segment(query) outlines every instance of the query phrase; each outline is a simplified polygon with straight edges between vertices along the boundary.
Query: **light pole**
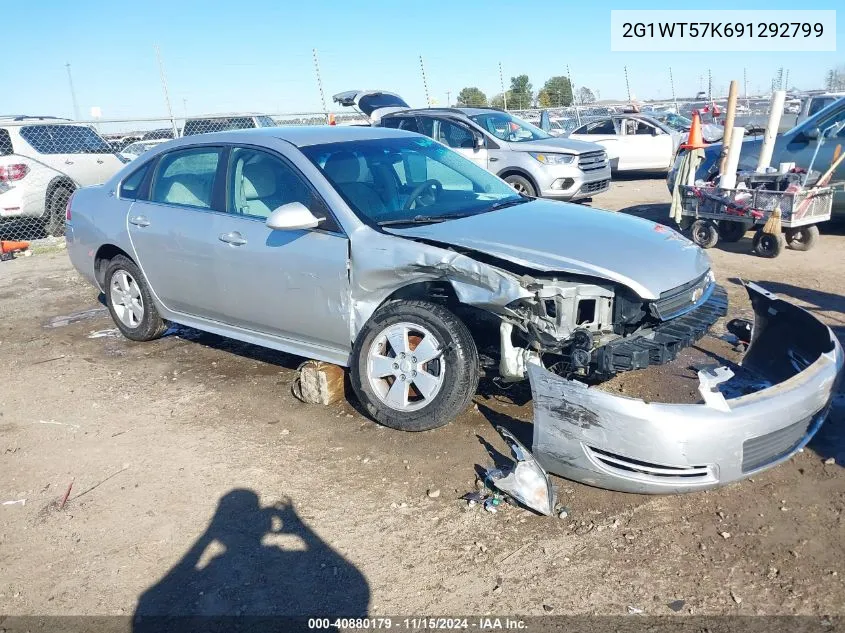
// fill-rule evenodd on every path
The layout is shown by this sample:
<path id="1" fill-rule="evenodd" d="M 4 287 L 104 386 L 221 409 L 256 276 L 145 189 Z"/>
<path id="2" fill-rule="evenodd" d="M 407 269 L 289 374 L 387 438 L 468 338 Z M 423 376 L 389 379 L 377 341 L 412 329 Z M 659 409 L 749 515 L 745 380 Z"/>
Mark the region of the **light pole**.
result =
<path id="1" fill-rule="evenodd" d="M 73 82 L 72 77 L 71 71 L 71 67 L 70 63 L 66 63 L 65 67 L 66 67 L 68 78 L 72 101 L 74 116 L 74 120 L 79 120 L 79 110 Z"/>

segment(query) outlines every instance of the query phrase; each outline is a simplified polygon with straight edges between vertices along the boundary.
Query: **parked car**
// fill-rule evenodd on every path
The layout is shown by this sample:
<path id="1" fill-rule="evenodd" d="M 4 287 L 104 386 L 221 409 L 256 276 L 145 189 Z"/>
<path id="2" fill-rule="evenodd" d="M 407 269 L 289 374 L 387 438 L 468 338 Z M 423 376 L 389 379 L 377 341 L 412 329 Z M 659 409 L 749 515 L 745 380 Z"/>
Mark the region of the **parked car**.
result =
<path id="1" fill-rule="evenodd" d="M 845 97 L 845 92 L 827 92 L 809 96 L 802 101 L 801 107 L 796 122 L 796 126 L 801 124 L 806 120 L 812 117 L 825 108 L 841 98 Z"/>
<path id="2" fill-rule="evenodd" d="M 166 128 L 160 128 L 148 131 L 144 133 L 140 140 L 148 141 L 151 140 L 166 140 L 174 138 L 174 132 L 173 127 L 168 127 Z"/>
<path id="3" fill-rule="evenodd" d="M 412 109 L 395 93 L 368 91 L 349 91 L 334 96 L 335 101 L 343 105 L 353 104 L 376 125 L 421 133 L 442 143 L 503 179 L 519 192 L 529 196 L 569 200 L 575 200 L 592 197 L 610 188 L 610 171 L 604 150 L 595 145 L 553 137 L 539 128 L 508 113 L 492 108 L 438 108 Z"/>
<path id="4" fill-rule="evenodd" d="M 127 146 L 120 152 L 120 156 L 128 162 L 135 159 L 142 154 L 152 148 L 164 143 L 168 139 L 156 139 L 154 140 L 137 141 Z"/>
<path id="5" fill-rule="evenodd" d="M 72 192 L 81 186 L 102 183 L 113 175 L 123 164 L 111 147 L 95 130 L 87 125 L 53 117 L 17 116 L 0 120 L 0 222 L 12 219 L 31 218 L 39 220 L 47 234 L 57 236 L 64 234 L 65 207 Z"/>
<path id="6" fill-rule="evenodd" d="M 216 116 L 187 119 L 182 132 L 182 136 L 188 136 L 212 132 L 267 127 L 273 127 L 277 125 L 270 116 L 257 114 L 241 114 L 243 115 Z"/>
<path id="7" fill-rule="evenodd" d="M 774 321 L 769 314 L 788 319 L 786 307 L 765 312 L 776 327 L 764 358 L 778 367 L 777 385 L 727 402 L 717 388 L 731 375 L 717 372 L 702 390 L 706 405 L 658 405 L 605 393 L 617 410 L 600 412 L 547 395 L 558 389 L 573 389 L 577 398 L 598 396 L 581 381 L 666 362 L 697 339 L 726 312 L 726 292 L 715 283 L 707 254 L 672 229 L 632 216 L 523 196 L 470 160 L 425 136 L 389 128 L 320 126 L 235 131 L 178 139 L 148 151 L 103 185 L 78 190 L 68 206 L 68 253 L 75 268 L 102 291 L 117 328 L 130 340 L 147 341 L 163 336 L 170 321 L 256 344 L 349 367 L 352 388 L 369 415 L 387 426 L 415 432 L 447 424 L 471 402 L 482 366 L 508 380 L 519 380 L 532 371 L 544 417 L 535 422 L 544 442 L 534 447 L 554 471 L 597 485 L 652 492 L 702 489 L 751 475 L 790 456 L 818 429 L 814 416 L 823 415 L 842 364 L 841 349 L 829 329 L 797 307 L 814 325 Z M 780 350 L 792 331 L 803 348 Z M 651 419 L 635 419 L 638 413 L 655 414 Z M 780 439 L 759 444 L 772 433 Z"/>
<path id="8" fill-rule="evenodd" d="M 845 144 L 845 128 L 841 129 L 837 136 L 820 144 L 820 135 L 832 125 L 845 122 L 845 98 L 839 98 L 802 123 L 777 137 L 773 151 L 771 163 L 774 167 L 785 162 L 794 162 L 799 169 L 808 169 L 815 154 L 814 171 L 823 172 L 832 164 L 839 145 Z M 712 144 L 705 149 L 705 156 L 696 173 L 696 179 L 713 180 L 718 174 L 719 159 L 722 149 L 721 144 Z M 763 138 L 744 139 L 741 150 L 739 166 L 739 171 L 755 171 Z M 833 204 L 833 216 L 845 217 L 845 193 L 841 186 L 835 189 Z M 745 234 L 732 224 L 724 227 L 722 239 L 738 240 Z M 673 191 L 675 178 L 683 153 L 683 149 L 678 155 L 667 179 L 668 190 Z M 833 175 L 832 182 L 845 182 L 845 164 L 841 164 Z"/>
<path id="9" fill-rule="evenodd" d="M 567 138 L 598 143 L 606 149 L 612 171 L 669 171 L 676 151 L 685 138 L 684 134 L 675 130 L 653 118 L 642 114 L 621 114 L 589 121 L 571 132 Z"/>
<path id="10" fill-rule="evenodd" d="M 692 125 L 692 120 L 685 116 L 666 111 L 655 111 L 648 114 L 650 117 L 663 124 L 675 132 L 681 133 L 682 137 L 688 135 Z M 720 141 L 724 135 L 724 126 L 714 123 L 702 123 L 701 127 L 703 140 L 708 143 L 712 143 Z"/>

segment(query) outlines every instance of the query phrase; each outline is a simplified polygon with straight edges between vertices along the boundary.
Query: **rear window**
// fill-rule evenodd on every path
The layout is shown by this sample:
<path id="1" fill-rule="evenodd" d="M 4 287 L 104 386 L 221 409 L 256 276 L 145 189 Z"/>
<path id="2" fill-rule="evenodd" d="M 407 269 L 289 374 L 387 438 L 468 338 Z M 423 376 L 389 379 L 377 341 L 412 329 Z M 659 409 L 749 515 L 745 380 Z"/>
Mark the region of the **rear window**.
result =
<path id="1" fill-rule="evenodd" d="M 223 117 L 219 118 L 199 119 L 188 120 L 184 126 L 183 136 L 214 132 L 243 129 L 250 129 L 256 127 L 253 117 Z"/>
<path id="2" fill-rule="evenodd" d="M 381 119 L 381 126 L 396 129 L 400 129 L 409 131 L 419 133 L 420 131 L 416 118 L 412 117 L 390 117 Z"/>
<path id="3" fill-rule="evenodd" d="M 139 199 L 144 178 L 150 166 L 150 162 L 147 163 L 124 179 L 121 184 L 119 194 L 121 198 L 128 199 Z"/>
<path id="4" fill-rule="evenodd" d="M 86 126 L 70 125 L 34 125 L 21 127 L 20 136 L 34 149 L 40 154 L 104 154 L 113 153 L 113 148 L 92 129 Z"/>
<path id="5" fill-rule="evenodd" d="M 8 131 L 4 129 L 0 129 L 0 156 L 4 156 L 12 154 L 13 152 L 11 139 Z"/>

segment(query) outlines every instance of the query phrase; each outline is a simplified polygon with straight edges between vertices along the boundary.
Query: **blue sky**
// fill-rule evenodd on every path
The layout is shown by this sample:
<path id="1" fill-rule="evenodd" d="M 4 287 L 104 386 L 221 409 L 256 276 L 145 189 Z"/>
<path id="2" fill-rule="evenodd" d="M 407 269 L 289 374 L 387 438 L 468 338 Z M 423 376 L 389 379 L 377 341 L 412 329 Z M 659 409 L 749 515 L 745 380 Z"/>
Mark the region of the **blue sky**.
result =
<path id="1" fill-rule="evenodd" d="M 713 75 L 714 93 L 724 91 L 730 79 L 742 80 L 743 68 L 747 69 L 749 91 L 767 90 L 779 66 L 789 69 L 790 84 L 802 89 L 822 87 L 827 70 L 845 63 L 845 53 L 832 53 L 610 53 L 609 31 L 610 9 L 633 9 L 631 2 L 425 0 L 416 2 L 335 0 L 317 2 L 253 1 L 166 2 L 157 0 L 130 3 L 44 0 L 37 3 L 9 2 L 2 8 L 4 51 L 0 113 L 73 115 L 65 64 L 70 63 L 81 113 L 86 119 L 92 105 L 101 107 L 104 118 L 160 116 L 166 113 L 154 48 L 158 43 L 164 62 L 173 109 L 175 115 L 249 110 L 269 112 L 321 111 L 311 49 L 318 51 L 326 96 L 350 88 L 383 88 L 401 93 L 412 106 L 426 104 L 418 56 L 423 55 L 430 94 L 442 104 L 466 85 L 476 85 L 490 96 L 499 90 L 498 62 L 502 63 L 506 85 L 511 75 L 528 74 L 536 91 L 549 76 L 564 74 L 568 63 L 574 83 L 598 90 L 602 99 L 626 97 L 623 67 L 627 65 L 632 92 L 639 98 L 670 98 L 668 67 L 672 67 L 677 95 L 690 95 L 706 87 L 708 67 Z M 680 3 L 640 0 L 638 9 L 720 8 L 745 9 L 794 9 L 796 4 L 784 1 Z M 808 0 L 806 9 L 836 9 L 838 3 L 828 0 Z M 837 41 L 843 42 L 843 16 L 837 16 Z"/>

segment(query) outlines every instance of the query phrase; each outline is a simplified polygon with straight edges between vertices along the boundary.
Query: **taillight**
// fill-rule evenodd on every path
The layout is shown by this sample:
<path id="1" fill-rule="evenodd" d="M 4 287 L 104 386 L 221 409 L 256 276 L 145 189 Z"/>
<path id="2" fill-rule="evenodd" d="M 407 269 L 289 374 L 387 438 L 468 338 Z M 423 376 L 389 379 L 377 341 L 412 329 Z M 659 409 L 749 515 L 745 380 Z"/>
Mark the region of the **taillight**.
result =
<path id="1" fill-rule="evenodd" d="M 13 164 L 4 166 L 0 165 L 0 182 L 8 182 L 22 180 L 29 172 L 29 167 L 25 164 Z"/>
<path id="2" fill-rule="evenodd" d="M 66 222 L 70 222 L 71 220 L 72 215 L 71 211 L 71 207 L 73 199 L 73 194 L 71 194 L 66 205 L 65 218 L 66 216 Z"/>

